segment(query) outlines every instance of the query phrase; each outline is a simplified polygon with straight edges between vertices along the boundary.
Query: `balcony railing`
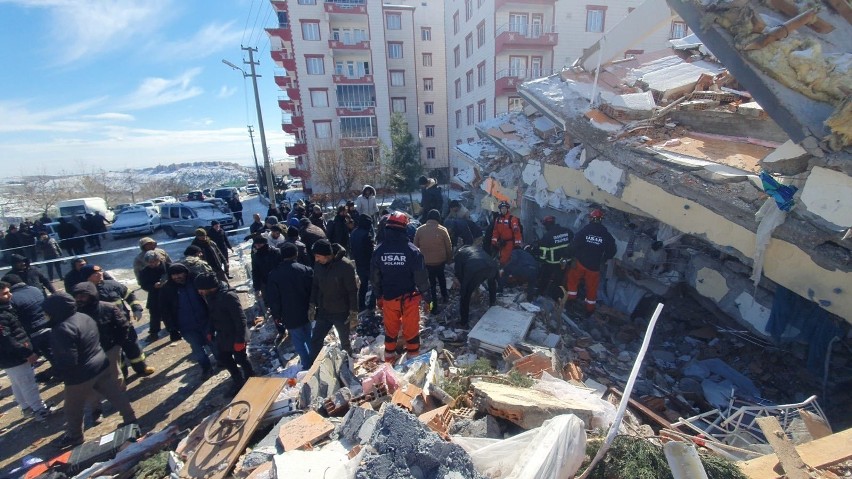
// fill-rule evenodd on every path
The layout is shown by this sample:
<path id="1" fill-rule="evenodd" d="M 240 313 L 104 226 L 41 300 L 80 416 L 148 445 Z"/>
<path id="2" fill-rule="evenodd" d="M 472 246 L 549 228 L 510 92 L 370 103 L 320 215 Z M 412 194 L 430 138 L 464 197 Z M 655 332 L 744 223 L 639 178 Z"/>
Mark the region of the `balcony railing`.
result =
<path id="1" fill-rule="evenodd" d="M 499 71 L 495 75 L 495 80 L 508 77 L 514 78 L 527 81 L 545 77 L 561 71 L 558 69 L 528 68 L 514 68 L 510 67 Z"/>
<path id="2" fill-rule="evenodd" d="M 510 22 L 502 25 L 495 30 L 495 38 L 501 34 L 507 32 L 514 33 L 523 38 L 531 38 L 529 39 L 539 38 L 547 34 L 557 33 L 557 25 L 528 24 L 513 23 Z"/>
<path id="3" fill-rule="evenodd" d="M 366 5 L 366 0 L 325 0 L 325 4 L 333 4 L 340 7 L 345 8 L 349 8 L 364 5 Z"/>
<path id="4" fill-rule="evenodd" d="M 364 76 L 350 76 L 346 74 L 335 73 L 332 78 L 335 84 L 373 84 L 373 75 L 367 74 L 362 75 Z"/>
<path id="5" fill-rule="evenodd" d="M 339 102 L 337 107 L 346 109 L 352 111 L 358 111 L 365 110 L 369 108 L 375 107 L 375 101 L 345 102 Z"/>
<path id="6" fill-rule="evenodd" d="M 323 3 L 325 4 L 324 9 L 327 13 L 336 14 L 367 14 L 366 4 L 366 0 L 327 0 Z"/>

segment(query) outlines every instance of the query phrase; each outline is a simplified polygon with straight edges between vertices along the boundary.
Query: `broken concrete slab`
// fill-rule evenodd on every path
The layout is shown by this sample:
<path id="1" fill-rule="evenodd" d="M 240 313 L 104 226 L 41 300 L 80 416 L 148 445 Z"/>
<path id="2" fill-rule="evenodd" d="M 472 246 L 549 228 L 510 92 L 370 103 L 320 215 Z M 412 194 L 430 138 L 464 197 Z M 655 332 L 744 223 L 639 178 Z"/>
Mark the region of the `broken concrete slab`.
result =
<path id="1" fill-rule="evenodd" d="M 456 436 L 485 438 L 502 439 L 502 433 L 498 422 L 493 416 L 488 415 L 477 420 L 469 419 L 461 419 L 454 422 L 449 429 L 450 434 Z"/>
<path id="2" fill-rule="evenodd" d="M 299 449 L 312 444 L 328 436 L 334 429 L 334 425 L 329 421 L 313 411 L 309 411 L 296 419 L 287 423 L 279 429 L 278 436 L 280 442 L 285 452 Z"/>
<path id="3" fill-rule="evenodd" d="M 342 422 L 337 428 L 336 433 L 339 438 L 347 440 L 353 443 L 360 443 L 359 437 L 359 433 L 367 421 L 372 417 L 377 416 L 377 412 L 373 410 L 360 407 L 356 407 L 350 409 L 344 417 Z"/>
<path id="4" fill-rule="evenodd" d="M 328 345 L 321 350 L 310 369 L 300 381 L 302 385 L 299 401 L 299 409 L 307 409 L 315 402 L 331 396 L 343 385 L 340 380 L 341 369 L 344 365 L 346 354 L 336 346 Z"/>
<path id="5" fill-rule="evenodd" d="M 525 337 L 534 318 L 533 314 L 520 311 L 514 311 L 498 306 L 492 306 L 480 319 L 468 335 L 468 340 L 472 345 L 476 344 L 484 349 L 500 353 L 509 345 L 521 341 Z"/>
<path id="6" fill-rule="evenodd" d="M 573 414 L 577 416 L 587 424 L 591 424 L 592 415 L 594 411 L 586 405 L 572 401 L 560 399 L 546 393 L 530 389 L 480 381 L 471 385 L 474 396 L 474 403 L 479 410 L 491 415 L 508 420 L 525 429 L 530 429 L 541 426 L 544 421 L 560 414 Z"/>

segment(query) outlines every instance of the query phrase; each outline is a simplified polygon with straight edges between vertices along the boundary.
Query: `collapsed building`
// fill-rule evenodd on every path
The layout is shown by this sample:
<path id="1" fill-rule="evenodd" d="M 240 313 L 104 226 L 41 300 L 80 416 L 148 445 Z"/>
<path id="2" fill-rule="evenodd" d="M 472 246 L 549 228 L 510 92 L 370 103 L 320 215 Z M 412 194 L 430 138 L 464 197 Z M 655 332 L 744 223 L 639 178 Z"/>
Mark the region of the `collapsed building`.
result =
<path id="1" fill-rule="evenodd" d="M 526 104 L 523 112 L 506 114 L 478 125 L 479 142 L 458 146 L 455 182 L 474 191 L 474 204 L 492 212 L 499 201 L 509 201 L 525 225 L 525 242 L 531 242 L 539 218 L 551 214 L 576 232 L 593 206 L 607 209 L 606 224 L 618 242 L 617 262 L 607 270 L 604 302 L 632 315 L 646 296 L 666 296 L 684 285 L 709 307 L 734 318 L 755 333 L 780 339 L 795 337 L 811 342 L 808 363 L 818 375 L 835 340 L 846 338 L 852 317 L 852 237 L 852 165 L 850 153 L 852 114 L 848 95 L 852 88 L 849 3 L 831 1 L 802 4 L 784 0 L 766 2 L 651 0 L 613 29 L 570 68 L 552 76 L 522 84 L 518 90 Z M 686 20 L 694 34 L 671 42 L 671 48 L 655 52 L 639 52 L 616 58 L 648 30 L 640 18 L 669 18 L 674 11 Z"/>

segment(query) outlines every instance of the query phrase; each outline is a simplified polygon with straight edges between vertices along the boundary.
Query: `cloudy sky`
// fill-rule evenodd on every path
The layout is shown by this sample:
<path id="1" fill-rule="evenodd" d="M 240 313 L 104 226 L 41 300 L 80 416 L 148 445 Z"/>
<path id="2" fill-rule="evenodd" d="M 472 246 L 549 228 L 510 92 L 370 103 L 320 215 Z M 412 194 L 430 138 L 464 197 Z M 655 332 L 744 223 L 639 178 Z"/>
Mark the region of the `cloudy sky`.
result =
<path id="1" fill-rule="evenodd" d="M 260 99 L 272 159 L 284 159 L 285 134 L 281 131 L 281 113 L 277 106 L 278 89 L 273 80 L 273 64 L 264 27 L 273 26 L 277 19 L 268 0 L 0 0 L 0 42 L 3 46 L 3 64 L 0 68 L 0 155 L 5 176 L 119 169 L 204 160 L 254 163 L 246 125 L 258 130 L 251 81 L 222 63 L 222 58 L 248 69 L 240 45 L 258 47 Z M 255 133 L 259 158 L 262 162 L 260 141 Z"/>

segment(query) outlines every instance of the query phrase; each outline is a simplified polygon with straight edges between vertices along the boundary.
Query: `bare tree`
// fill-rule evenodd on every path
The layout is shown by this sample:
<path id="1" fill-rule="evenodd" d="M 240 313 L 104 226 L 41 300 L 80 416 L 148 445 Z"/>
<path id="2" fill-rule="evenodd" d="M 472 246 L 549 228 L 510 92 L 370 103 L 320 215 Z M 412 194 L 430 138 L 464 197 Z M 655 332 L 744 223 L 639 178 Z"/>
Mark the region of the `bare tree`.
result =
<path id="1" fill-rule="evenodd" d="M 316 146 L 312 152 L 312 162 L 311 175 L 320 186 L 328 190 L 332 203 L 336 204 L 342 199 L 346 198 L 357 183 L 368 175 L 371 167 L 372 159 L 372 153 L 369 148 L 342 148 L 329 142 L 325 142 Z"/>
<path id="2" fill-rule="evenodd" d="M 105 170 L 101 169 L 93 169 L 91 173 L 80 178 L 79 187 L 83 196 L 90 197 L 101 197 L 109 204 L 113 204 L 120 190 L 118 185 L 110 178 Z"/>
<path id="3" fill-rule="evenodd" d="M 20 205 L 25 209 L 31 211 L 36 211 L 41 214 L 47 214 L 49 210 L 55 207 L 58 202 L 73 196 L 73 192 L 68 189 L 62 184 L 61 177 L 50 176 L 43 172 L 37 175 L 26 177 L 22 186 L 18 186 L 13 189 L 13 193 L 17 198 Z"/>

